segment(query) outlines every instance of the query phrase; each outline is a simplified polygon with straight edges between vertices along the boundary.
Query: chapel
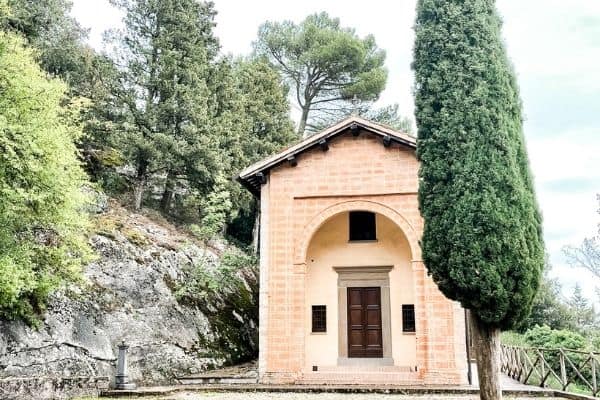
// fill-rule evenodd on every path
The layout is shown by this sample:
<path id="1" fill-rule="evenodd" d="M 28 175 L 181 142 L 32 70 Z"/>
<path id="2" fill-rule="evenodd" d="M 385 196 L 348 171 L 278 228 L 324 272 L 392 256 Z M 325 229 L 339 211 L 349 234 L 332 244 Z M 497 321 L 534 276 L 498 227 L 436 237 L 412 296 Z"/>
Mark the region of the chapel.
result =
<path id="1" fill-rule="evenodd" d="M 260 200 L 259 379 L 260 383 L 336 384 L 459 385 L 467 382 L 467 361 L 465 341 L 465 313 L 459 304 L 446 298 L 427 274 L 419 245 L 423 224 L 419 211 L 417 194 L 419 163 L 415 154 L 417 138 L 352 115 L 343 121 L 243 170 L 238 180 Z"/>

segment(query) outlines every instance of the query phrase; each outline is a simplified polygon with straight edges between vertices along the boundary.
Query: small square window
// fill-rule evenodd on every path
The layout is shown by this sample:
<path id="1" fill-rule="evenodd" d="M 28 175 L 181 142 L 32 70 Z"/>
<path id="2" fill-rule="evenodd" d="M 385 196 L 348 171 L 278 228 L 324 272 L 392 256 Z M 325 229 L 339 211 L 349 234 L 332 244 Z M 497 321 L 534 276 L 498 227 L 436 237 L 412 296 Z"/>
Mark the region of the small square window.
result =
<path id="1" fill-rule="evenodd" d="M 416 332 L 415 325 L 415 314 L 414 305 L 410 304 L 403 304 L 402 307 L 402 323 L 403 327 L 402 328 L 403 332 Z"/>
<path id="2" fill-rule="evenodd" d="M 312 332 L 326 332 L 326 305 L 312 305 Z"/>
<path id="3" fill-rule="evenodd" d="M 376 219 L 374 213 L 362 211 L 353 211 L 349 213 L 349 241 L 363 241 L 376 240 Z"/>

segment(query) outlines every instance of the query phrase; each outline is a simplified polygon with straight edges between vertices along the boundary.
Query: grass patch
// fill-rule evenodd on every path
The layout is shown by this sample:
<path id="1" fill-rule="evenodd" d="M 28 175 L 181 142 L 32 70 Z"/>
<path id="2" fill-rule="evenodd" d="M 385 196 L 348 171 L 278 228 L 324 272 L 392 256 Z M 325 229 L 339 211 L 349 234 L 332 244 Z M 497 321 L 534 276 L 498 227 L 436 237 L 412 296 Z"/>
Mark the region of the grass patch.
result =
<path id="1" fill-rule="evenodd" d="M 130 228 L 123 228 L 122 230 L 121 228 L 121 233 L 126 237 L 128 241 L 135 245 L 140 247 L 145 246 L 149 244 L 149 242 L 148 238 L 138 231 L 138 230 Z"/>

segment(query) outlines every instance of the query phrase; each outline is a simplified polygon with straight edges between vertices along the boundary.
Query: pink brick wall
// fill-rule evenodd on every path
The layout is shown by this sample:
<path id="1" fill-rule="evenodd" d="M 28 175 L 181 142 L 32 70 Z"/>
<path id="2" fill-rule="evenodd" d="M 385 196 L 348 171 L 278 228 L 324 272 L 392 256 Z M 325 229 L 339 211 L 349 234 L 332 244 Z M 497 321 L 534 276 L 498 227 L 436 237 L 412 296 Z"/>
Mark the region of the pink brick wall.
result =
<path id="1" fill-rule="evenodd" d="M 443 296 L 427 275 L 421 259 L 418 241 L 422 231 L 422 219 L 419 214 L 417 201 L 418 165 L 413 149 L 395 144 L 387 148 L 382 145 L 381 139 L 364 132 L 357 139 L 348 133 L 331 140 L 328 151 L 324 152 L 318 148 L 305 152 L 297 157 L 298 165 L 294 167 L 284 164 L 270 171 L 268 184 L 262 186 L 261 199 L 268 202 L 268 207 L 264 207 L 262 216 L 268 239 L 263 248 L 261 271 L 267 278 L 262 282 L 268 286 L 261 288 L 261 338 L 260 370 L 262 382 L 292 382 L 301 375 L 304 355 L 304 307 L 306 250 L 313 234 L 328 218 L 340 212 L 361 209 L 383 214 L 398 224 L 407 237 L 411 247 L 416 298 L 417 336 L 417 356 L 421 381 L 416 383 L 447 384 L 463 383 L 465 367 L 464 332 L 462 310 Z"/>

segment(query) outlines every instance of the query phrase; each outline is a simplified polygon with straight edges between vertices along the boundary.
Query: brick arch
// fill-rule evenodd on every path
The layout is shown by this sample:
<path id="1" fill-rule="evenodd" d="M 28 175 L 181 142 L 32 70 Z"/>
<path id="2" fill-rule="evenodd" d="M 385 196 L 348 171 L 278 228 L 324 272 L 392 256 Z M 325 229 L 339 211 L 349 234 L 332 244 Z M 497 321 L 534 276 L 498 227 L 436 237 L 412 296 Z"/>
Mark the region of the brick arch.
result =
<path id="1" fill-rule="evenodd" d="M 315 216 L 310 221 L 302 230 L 303 234 L 299 235 L 296 240 L 294 250 L 294 256 L 295 264 L 302 264 L 306 262 L 306 258 L 308 247 L 313 236 L 323 224 L 333 216 L 343 212 L 356 211 L 368 211 L 380 214 L 388 218 L 398 226 L 405 236 L 409 244 L 412 259 L 417 261 L 421 259 L 421 254 L 417 232 L 407 219 L 399 212 L 388 206 L 377 202 L 364 200 L 350 200 L 334 204 L 322 210 Z"/>

